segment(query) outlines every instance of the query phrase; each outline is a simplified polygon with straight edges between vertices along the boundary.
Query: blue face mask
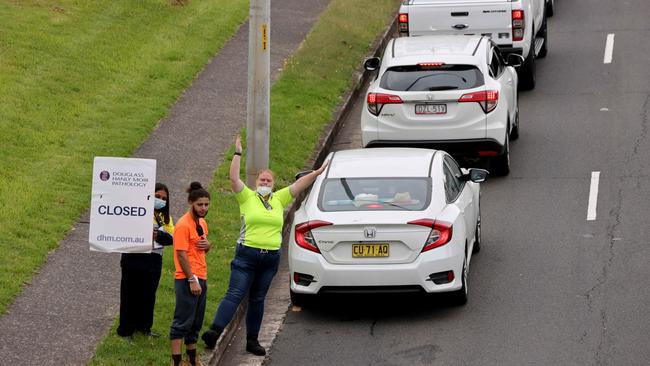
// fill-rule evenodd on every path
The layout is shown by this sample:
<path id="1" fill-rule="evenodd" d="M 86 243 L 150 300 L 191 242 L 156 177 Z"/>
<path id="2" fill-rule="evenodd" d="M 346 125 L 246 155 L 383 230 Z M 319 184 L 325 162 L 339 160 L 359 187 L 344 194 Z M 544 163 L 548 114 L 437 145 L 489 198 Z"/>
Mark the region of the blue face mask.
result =
<path id="1" fill-rule="evenodd" d="M 167 202 L 164 200 L 157 198 L 155 198 L 154 203 L 154 209 L 156 210 L 160 210 L 164 208 L 166 206 Z"/>

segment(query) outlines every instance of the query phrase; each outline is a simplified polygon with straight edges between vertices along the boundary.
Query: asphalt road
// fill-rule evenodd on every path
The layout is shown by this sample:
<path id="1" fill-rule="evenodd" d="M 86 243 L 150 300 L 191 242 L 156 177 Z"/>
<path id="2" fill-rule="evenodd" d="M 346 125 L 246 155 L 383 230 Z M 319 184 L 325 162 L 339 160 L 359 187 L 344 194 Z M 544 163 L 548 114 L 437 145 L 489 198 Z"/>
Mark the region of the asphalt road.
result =
<path id="1" fill-rule="evenodd" d="M 538 87 L 533 91 L 520 94 L 521 138 L 512 144 L 512 171 L 507 178 L 493 178 L 482 186 L 483 250 L 473 258 L 469 280 L 470 298 L 467 305 L 459 308 L 448 306 L 442 298 L 380 296 L 323 298 L 317 306 L 290 312 L 265 364 L 274 365 L 650 365 L 650 267 L 647 262 L 650 257 L 650 204 L 648 116 L 650 105 L 650 30 L 647 19 L 650 14 L 650 3 L 646 0 L 613 1 L 599 0 L 558 0 L 556 14 L 549 22 L 549 55 L 538 63 Z M 338 140 L 337 149 L 360 147 L 358 119 L 362 104 L 360 99 Z M 592 172 L 599 172 L 596 219 L 587 221 Z M 611 64 L 604 63 L 607 34 L 615 34 Z"/>

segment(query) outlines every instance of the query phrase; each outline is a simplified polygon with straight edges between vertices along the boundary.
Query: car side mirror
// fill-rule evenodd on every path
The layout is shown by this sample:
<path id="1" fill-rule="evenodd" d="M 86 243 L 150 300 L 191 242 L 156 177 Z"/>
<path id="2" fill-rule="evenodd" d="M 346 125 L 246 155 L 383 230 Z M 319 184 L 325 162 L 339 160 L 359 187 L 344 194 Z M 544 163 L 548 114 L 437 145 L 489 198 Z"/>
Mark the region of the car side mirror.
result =
<path id="1" fill-rule="evenodd" d="M 507 65 L 510 66 L 517 68 L 523 65 L 525 60 L 523 56 L 518 54 L 509 54 L 507 58 Z"/>
<path id="2" fill-rule="evenodd" d="M 378 69 L 380 65 L 380 60 L 378 57 L 374 57 L 365 60 L 364 65 L 365 70 L 370 71 L 374 71 Z"/>
<path id="3" fill-rule="evenodd" d="M 487 178 L 489 174 L 488 170 L 473 168 L 469 170 L 468 177 L 471 181 L 476 183 L 480 183 L 484 182 Z"/>
<path id="4" fill-rule="evenodd" d="M 300 172 L 295 175 L 295 180 L 297 180 L 313 172 L 313 170 L 307 170 L 309 171 L 304 171 Z"/>

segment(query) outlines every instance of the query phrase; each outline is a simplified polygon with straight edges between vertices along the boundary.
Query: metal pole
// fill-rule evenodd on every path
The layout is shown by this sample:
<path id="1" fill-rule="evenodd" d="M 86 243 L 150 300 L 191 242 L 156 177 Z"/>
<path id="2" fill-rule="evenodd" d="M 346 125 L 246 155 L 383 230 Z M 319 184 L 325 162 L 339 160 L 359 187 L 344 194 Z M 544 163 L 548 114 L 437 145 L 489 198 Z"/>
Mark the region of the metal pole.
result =
<path id="1" fill-rule="evenodd" d="M 270 103 L 270 0 L 250 0 L 249 32 L 248 77 L 247 122 L 247 146 L 246 163 L 247 185 L 254 190 L 256 174 L 259 170 L 268 168 L 269 156 Z"/>

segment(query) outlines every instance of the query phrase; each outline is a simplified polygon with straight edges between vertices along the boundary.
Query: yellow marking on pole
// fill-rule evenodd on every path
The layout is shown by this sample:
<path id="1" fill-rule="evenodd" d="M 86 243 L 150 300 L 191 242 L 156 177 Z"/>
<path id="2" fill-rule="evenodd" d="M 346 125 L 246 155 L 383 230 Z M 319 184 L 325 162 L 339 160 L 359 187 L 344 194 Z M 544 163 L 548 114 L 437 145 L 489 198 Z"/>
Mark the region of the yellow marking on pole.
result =
<path id="1" fill-rule="evenodd" d="M 267 49 L 267 24 L 262 24 L 262 48 L 265 52 Z"/>

